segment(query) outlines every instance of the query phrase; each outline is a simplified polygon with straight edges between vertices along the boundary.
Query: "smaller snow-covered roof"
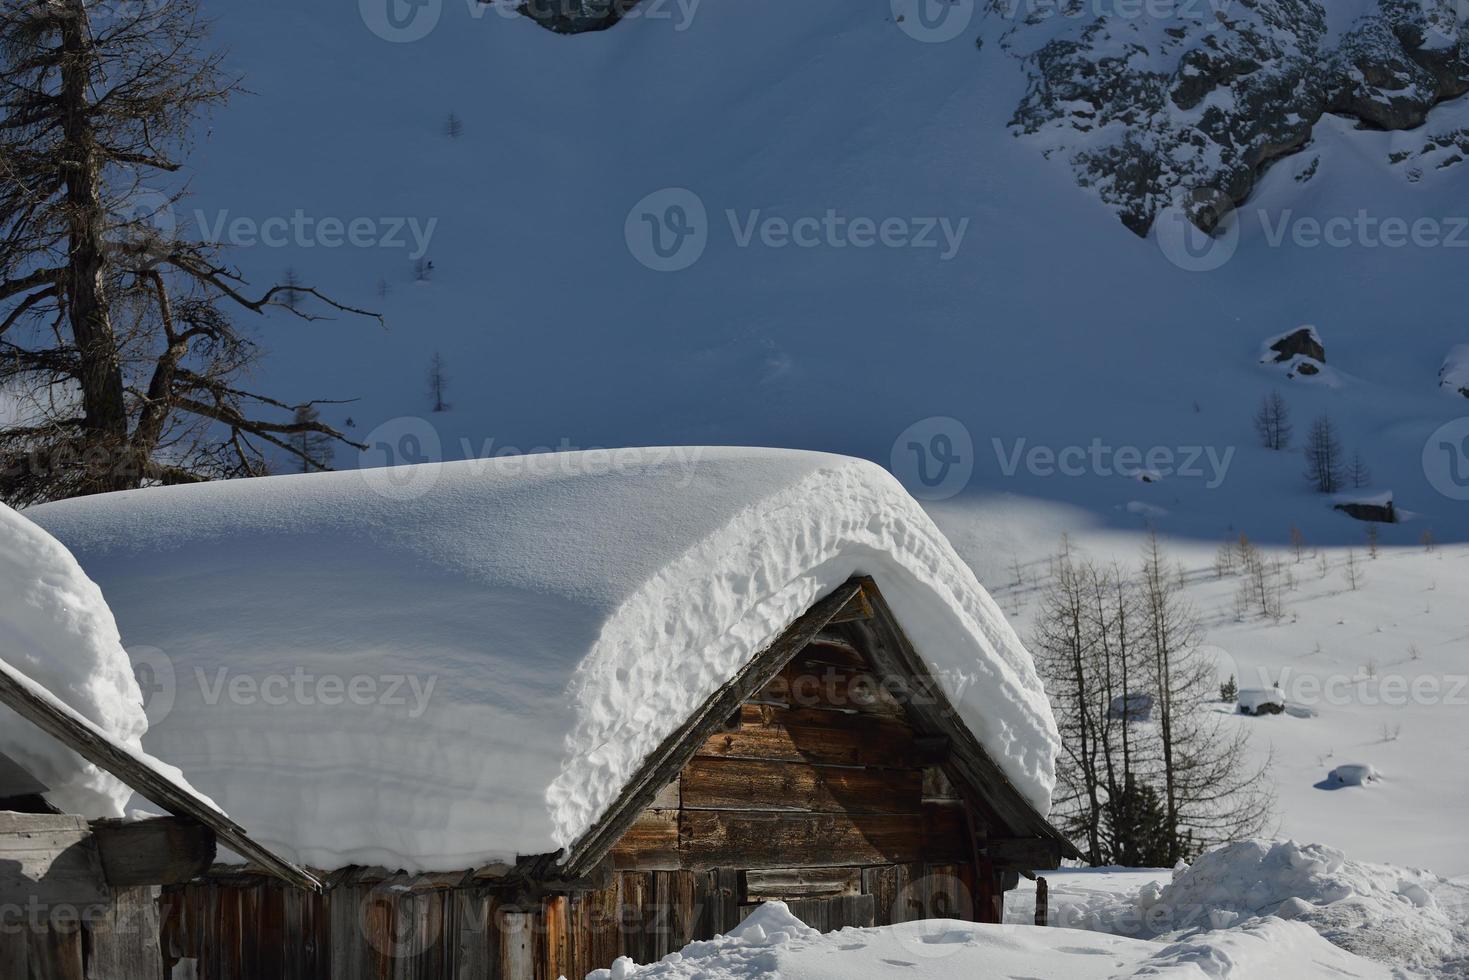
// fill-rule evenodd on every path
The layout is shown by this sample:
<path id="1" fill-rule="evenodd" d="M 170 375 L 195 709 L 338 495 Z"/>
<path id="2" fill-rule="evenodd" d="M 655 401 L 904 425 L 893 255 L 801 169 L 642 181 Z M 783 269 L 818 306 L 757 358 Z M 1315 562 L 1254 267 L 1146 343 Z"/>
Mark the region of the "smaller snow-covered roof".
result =
<path id="1" fill-rule="evenodd" d="M 967 567 L 899 483 L 873 464 L 830 455 L 768 450 L 707 449 L 565 454 L 444 464 L 390 471 L 357 471 L 139 491 L 48 505 L 31 513 L 74 551 L 110 601 L 131 652 L 158 676 L 148 743 L 256 833 L 317 868 L 375 864 L 412 870 L 445 870 L 557 851 L 593 828 L 647 756 L 693 712 L 815 602 L 857 573 L 874 576 L 907 633 L 982 744 L 1025 800 L 1047 813 L 1058 741 L 1048 703 L 1027 652 Z"/>
<path id="2" fill-rule="evenodd" d="M 137 749 L 147 725 L 138 688 L 116 625 L 100 591 L 61 544 L 24 517 L 0 503 L 0 659 L 92 722 L 104 738 Z M 123 816 L 131 789 L 0 704 L 0 751 L 44 790 L 52 804 L 65 811 L 95 818 Z"/>

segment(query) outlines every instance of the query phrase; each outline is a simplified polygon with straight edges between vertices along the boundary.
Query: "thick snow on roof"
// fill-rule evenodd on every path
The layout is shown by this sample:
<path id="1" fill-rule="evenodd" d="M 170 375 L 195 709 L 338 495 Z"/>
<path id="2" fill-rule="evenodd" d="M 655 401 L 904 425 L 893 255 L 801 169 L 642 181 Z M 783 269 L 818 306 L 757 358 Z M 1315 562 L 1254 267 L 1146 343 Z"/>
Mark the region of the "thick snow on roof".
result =
<path id="1" fill-rule="evenodd" d="M 74 551 L 108 596 L 134 658 L 146 658 L 160 676 L 147 743 L 253 832 L 317 868 L 370 863 L 411 870 L 451 869 L 563 848 L 593 825 L 642 761 L 696 707 L 817 600 L 857 572 L 873 575 L 905 628 L 1005 773 L 1040 812 L 1048 812 L 1058 740 L 1049 706 L 1028 654 L 967 566 L 897 481 L 873 464 L 831 455 L 752 449 L 685 449 L 571 453 L 152 489 L 48 505 L 31 513 Z"/>
<path id="2" fill-rule="evenodd" d="M 114 621 L 100 591 L 61 544 L 36 525 L 0 503 L 0 658 L 32 685 L 40 687 L 96 725 L 103 735 L 135 751 L 147 726 L 142 699 Z M 121 817 L 132 793 L 121 781 L 92 765 L 9 708 L 0 705 L 0 750 L 45 788 L 47 799 L 63 810 L 91 817 Z"/>

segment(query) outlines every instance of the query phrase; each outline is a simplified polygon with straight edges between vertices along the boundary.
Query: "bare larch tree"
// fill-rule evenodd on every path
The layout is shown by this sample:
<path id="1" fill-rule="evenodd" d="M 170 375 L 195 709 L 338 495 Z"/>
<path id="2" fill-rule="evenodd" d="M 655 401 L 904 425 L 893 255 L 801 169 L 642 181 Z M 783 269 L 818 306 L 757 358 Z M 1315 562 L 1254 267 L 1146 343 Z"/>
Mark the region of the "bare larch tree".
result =
<path id="1" fill-rule="evenodd" d="M 1254 421 L 1257 432 L 1265 448 L 1278 451 L 1289 447 L 1293 430 L 1287 405 L 1283 397 L 1277 392 L 1272 392 L 1263 399 Z"/>
<path id="2" fill-rule="evenodd" d="M 1306 462 L 1305 477 L 1317 492 L 1328 494 L 1337 493 L 1342 489 L 1344 481 L 1342 449 L 1335 426 L 1328 415 L 1322 415 L 1312 423 L 1304 450 Z"/>
<path id="3" fill-rule="evenodd" d="M 345 442 L 344 435 L 319 421 L 290 417 L 307 402 L 285 401 L 244 388 L 244 377 L 259 351 L 232 323 L 232 313 L 264 315 L 276 309 L 308 321 L 315 316 L 288 308 L 309 295 L 328 308 L 363 315 L 298 282 L 257 292 L 211 247 L 176 231 L 177 178 L 193 122 L 203 113 L 227 101 L 237 82 L 224 74 L 194 0 L 106 5 L 89 0 L 0 0 L 0 355 L 0 388 L 22 407 L 0 432 L 0 498 L 20 504 L 155 484 L 263 474 L 272 448 L 300 457 L 290 436 L 307 431 Z"/>
<path id="4" fill-rule="evenodd" d="M 436 352 L 432 355 L 427 375 L 427 386 L 432 405 L 432 411 L 436 413 L 447 411 L 450 406 L 446 399 L 449 383 L 449 379 L 444 366 L 444 361 L 440 353 Z"/>

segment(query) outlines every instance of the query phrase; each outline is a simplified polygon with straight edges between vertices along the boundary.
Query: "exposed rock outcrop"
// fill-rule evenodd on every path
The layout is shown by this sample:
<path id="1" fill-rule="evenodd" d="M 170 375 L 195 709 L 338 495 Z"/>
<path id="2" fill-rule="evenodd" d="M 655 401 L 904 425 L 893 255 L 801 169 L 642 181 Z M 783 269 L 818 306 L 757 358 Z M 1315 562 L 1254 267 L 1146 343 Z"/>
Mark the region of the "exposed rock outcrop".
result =
<path id="1" fill-rule="evenodd" d="M 1392 497 L 1389 493 L 1378 498 L 1359 500 L 1345 500 L 1335 504 L 1333 509 L 1342 512 L 1355 519 L 1366 522 L 1394 524 L 1399 521 Z"/>
<path id="2" fill-rule="evenodd" d="M 520 12 L 554 33 L 575 34 L 607 29 L 615 24 L 633 7 L 637 4 L 638 0 L 527 0 L 520 6 Z"/>
<path id="3" fill-rule="evenodd" d="M 1004 47 L 1024 62 L 1032 81 L 1012 121 L 1012 129 L 1039 142 L 1045 155 L 1068 160 L 1082 185 L 1093 189 L 1136 234 L 1146 235 L 1159 211 L 1213 193 L 1238 203 L 1246 198 L 1266 165 L 1307 145 L 1317 121 L 1327 112 L 1356 117 L 1364 127 L 1400 130 L 1421 126 L 1433 105 L 1469 92 L 1469 37 L 1456 0 L 1374 0 L 1376 9 L 1337 32 L 1329 29 L 1326 0 L 1254 0 L 1248 3 L 1189 0 L 1145 7 L 1152 12 L 1130 17 L 1103 13 L 1085 0 L 1059 0 L 1059 15 L 1023 17 L 1005 33 Z M 1219 219 L 1218 208 L 1187 208 L 1191 218 L 1208 231 Z M 1016 0 L 992 0 L 992 10 L 1011 13 Z"/>
<path id="4" fill-rule="evenodd" d="M 1269 343 L 1268 350 L 1275 354 L 1273 360 L 1277 363 L 1284 363 L 1295 357 L 1307 357 L 1324 364 L 1326 360 L 1324 345 L 1313 326 L 1303 326 Z"/>

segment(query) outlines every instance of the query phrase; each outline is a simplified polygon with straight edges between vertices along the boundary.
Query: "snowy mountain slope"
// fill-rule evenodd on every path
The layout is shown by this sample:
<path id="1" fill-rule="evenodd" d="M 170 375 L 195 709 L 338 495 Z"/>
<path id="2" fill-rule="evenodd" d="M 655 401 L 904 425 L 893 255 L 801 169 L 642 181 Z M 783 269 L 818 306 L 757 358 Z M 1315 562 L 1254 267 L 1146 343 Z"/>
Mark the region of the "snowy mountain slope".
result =
<path id="1" fill-rule="evenodd" d="M 1301 488 L 1298 461 L 1257 451 L 1248 419 L 1266 390 L 1285 390 L 1301 432 L 1311 416 L 1328 409 L 1405 508 L 1430 518 L 1441 541 L 1469 534 L 1465 509 L 1436 492 L 1421 464 L 1427 437 L 1465 407 L 1437 389 L 1437 371 L 1463 329 L 1446 285 L 1461 275 L 1465 252 L 1454 244 L 1377 246 L 1354 231 L 1344 246 L 1311 242 L 1309 223 L 1369 216 L 1438 223 L 1446 239 L 1462 204 L 1461 168 L 1392 159 L 1416 142 L 1412 134 L 1362 132 L 1328 115 L 1307 151 L 1269 170 L 1206 273 L 1186 271 L 1190 256 L 1128 235 L 1065 166 L 1009 132 L 1029 81 L 997 40 L 1012 24 L 982 17 L 949 43 L 920 43 L 886 7 L 834 2 L 670 5 L 597 34 L 558 37 L 523 19 L 449 0 L 424 38 L 396 44 L 375 35 L 352 7 L 267 2 L 247 8 L 215 4 L 220 33 L 252 89 L 202 132 L 181 223 L 244 230 L 303 212 L 302 230 L 235 250 L 241 266 L 262 281 L 294 267 L 306 281 L 386 312 L 386 332 L 359 321 L 261 323 L 270 386 L 288 397 L 362 397 L 328 414 L 379 449 L 340 455 L 339 466 L 429 457 L 455 458 L 560 446 L 727 443 L 819 447 L 892 463 L 903 430 L 933 417 L 956 418 L 976 449 L 969 491 L 1007 492 L 1079 506 L 1119 527 L 1167 511 L 1170 531 L 1214 539 L 1250 500 L 1278 500 L 1278 540 L 1292 520 L 1316 524 L 1315 537 L 1358 535 Z M 1234 452 L 1220 486 L 1205 474 L 1143 486 L 1093 467 L 1069 477 L 1001 465 L 1019 441 L 1056 450 L 1093 443 Z M 704 251 L 681 272 L 653 272 L 633 255 L 643 216 L 667 217 L 663 188 L 693 190 L 706 214 Z M 1319 325 L 1343 386 L 1298 385 L 1253 363 L 1260 340 L 1306 322 Z M 851 221 L 896 224 L 932 248 L 853 244 Z M 451 412 L 429 416 L 423 374 L 435 350 L 449 365 Z M 367 219 L 382 247 L 353 247 L 303 221 Z M 769 220 L 816 219 L 810 247 L 787 243 Z M 1428 129 L 1453 133 L 1463 110 L 1452 101 L 1431 113 Z M 415 226 L 433 273 L 415 282 Z M 451 111 L 463 127 L 457 140 L 444 132 Z"/>

